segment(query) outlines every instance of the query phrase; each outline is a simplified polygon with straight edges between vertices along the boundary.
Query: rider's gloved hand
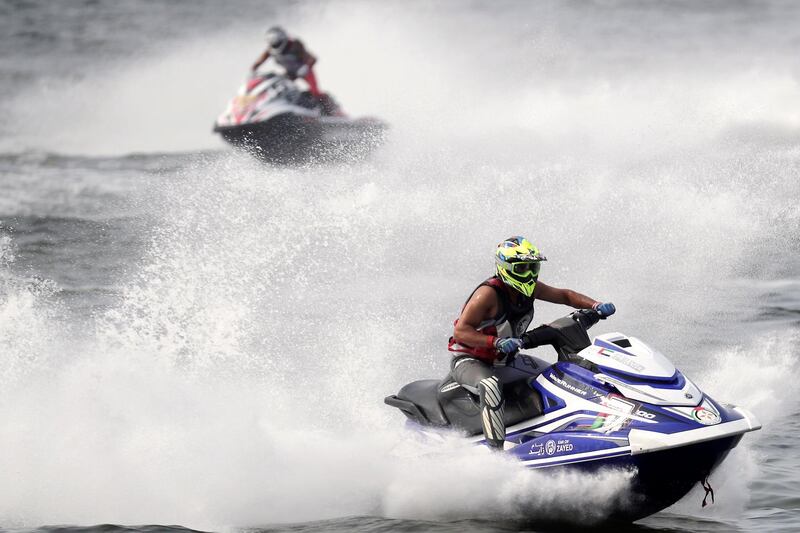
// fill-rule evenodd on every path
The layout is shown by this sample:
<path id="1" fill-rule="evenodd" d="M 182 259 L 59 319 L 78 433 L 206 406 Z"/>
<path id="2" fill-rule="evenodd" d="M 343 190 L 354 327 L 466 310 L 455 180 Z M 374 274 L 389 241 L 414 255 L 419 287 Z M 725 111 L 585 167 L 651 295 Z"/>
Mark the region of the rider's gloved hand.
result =
<path id="1" fill-rule="evenodd" d="M 520 350 L 523 345 L 523 341 L 519 338 L 505 337 L 497 338 L 494 342 L 494 346 L 497 351 L 506 355 L 510 354 L 514 354 Z"/>
<path id="2" fill-rule="evenodd" d="M 309 73 L 309 69 L 308 65 L 302 65 L 297 71 L 297 77 L 302 78 L 303 78 Z"/>
<path id="3" fill-rule="evenodd" d="M 593 306 L 593 309 L 598 312 L 601 318 L 604 319 L 614 314 L 616 309 L 613 303 L 607 302 L 609 303 L 600 303 Z"/>

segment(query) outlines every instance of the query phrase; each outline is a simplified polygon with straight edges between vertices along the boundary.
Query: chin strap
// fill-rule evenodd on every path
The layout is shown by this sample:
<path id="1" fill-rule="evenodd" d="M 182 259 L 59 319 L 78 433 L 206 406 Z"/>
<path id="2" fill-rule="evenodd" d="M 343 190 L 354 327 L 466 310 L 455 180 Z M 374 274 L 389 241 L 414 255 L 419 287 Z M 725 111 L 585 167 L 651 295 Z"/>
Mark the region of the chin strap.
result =
<path id="1" fill-rule="evenodd" d="M 711 501 L 712 505 L 715 501 L 714 496 L 714 491 L 710 484 L 708 480 L 708 475 L 702 480 L 700 481 L 701 485 L 705 491 L 705 495 L 702 502 L 702 507 L 705 507 L 707 504 L 707 499 L 710 493 L 711 497 Z"/>

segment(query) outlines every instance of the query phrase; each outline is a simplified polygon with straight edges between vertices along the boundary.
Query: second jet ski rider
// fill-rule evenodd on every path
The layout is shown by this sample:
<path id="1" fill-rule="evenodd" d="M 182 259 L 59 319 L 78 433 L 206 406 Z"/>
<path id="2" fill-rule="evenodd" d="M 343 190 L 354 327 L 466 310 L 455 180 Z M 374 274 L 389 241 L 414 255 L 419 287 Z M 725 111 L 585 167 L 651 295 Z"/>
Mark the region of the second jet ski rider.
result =
<path id="1" fill-rule="evenodd" d="M 505 442 L 504 403 L 502 386 L 493 370 L 495 362 L 516 354 L 525 345 L 522 337 L 533 319 L 535 299 L 564 304 L 579 309 L 593 308 L 604 318 L 615 313 L 613 303 L 602 303 L 572 290 L 553 287 L 538 281 L 541 262 L 547 260 L 536 247 L 522 236 L 513 236 L 500 243 L 495 252 L 496 274 L 482 283 L 472 292 L 455 323 L 455 327 L 448 348 L 454 355 L 451 365 L 453 378 L 468 390 L 479 395 L 484 435 L 490 448 L 502 450 Z"/>
<path id="2" fill-rule="evenodd" d="M 299 39 L 290 38 L 284 29 L 277 25 L 267 30 L 266 35 L 268 47 L 259 57 L 253 65 L 251 70 L 255 72 L 265 61 L 271 57 L 285 69 L 287 77 L 291 79 L 302 78 L 308 83 L 311 94 L 318 99 L 322 94 L 319 89 L 313 69 L 316 59 L 305 47 Z"/>

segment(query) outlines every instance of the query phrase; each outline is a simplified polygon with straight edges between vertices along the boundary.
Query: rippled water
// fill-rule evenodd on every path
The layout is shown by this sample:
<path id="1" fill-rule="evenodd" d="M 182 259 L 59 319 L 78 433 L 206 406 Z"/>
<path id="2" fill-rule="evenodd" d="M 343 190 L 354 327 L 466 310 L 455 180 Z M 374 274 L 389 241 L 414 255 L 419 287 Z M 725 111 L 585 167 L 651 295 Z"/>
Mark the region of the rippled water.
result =
<path id="1" fill-rule="evenodd" d="M 699 489 L 672 508 L 627 528 L 631 531 L 793 531 L 800 527 L 797 376 L 800 315 L 798 173 L 800 169 L 800 83 L 798 6 L 790 2 L 650 2 L 292 3 L 10 1 L 0 4 L 0 82 L 4 95 L 0 107 L 0 200 L 0 526 L 7 530 L 156 531 L 167 526 L 101 526 L 95 524 L 178 524 L 199 530 L 318 531 L 561 531 L 594 523 L 625 483 L 621 476 L 555 479 L 453 446 L 445 458 L 396 457 L 403 418 L 381 400 L 411 379 L 444 375 L 449 361 L 444 347 L 453 319 L 468 292 L 491 271 L 492 245 L 509 234 L 526 233 L 549 257 L 542 279 L 616 303 L 620 312 L 597 331 L 625 331 L 656 345 L 713 397 L 743 405 L 757 414 L 765 428 L 747 436 L 712 478 L 718 502 L 702 509 Z M 319 58 L 318 77 L 352 115 L 374 114 L 393 124 L 389 141 L 369 161 L 273 168 L 227 148 L 209 132 L 211 123 L 262 46 L 262 30 L 276 20 L 302 35 Z M 538 322 L 564 315 L 564 308 L 540 303 Z"/>

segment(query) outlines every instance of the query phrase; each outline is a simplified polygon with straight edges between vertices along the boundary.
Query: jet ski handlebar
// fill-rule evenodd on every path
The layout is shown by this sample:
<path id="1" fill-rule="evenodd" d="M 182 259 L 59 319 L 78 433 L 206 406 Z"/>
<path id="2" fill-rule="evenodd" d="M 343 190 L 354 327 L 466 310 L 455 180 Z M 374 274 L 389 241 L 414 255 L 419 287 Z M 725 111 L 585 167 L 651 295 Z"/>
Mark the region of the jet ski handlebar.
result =
<path id="1" fill-rule="evenodd" d="M 604 317 L 597 311 L 593 309 L 579 309 L 569 315 L 572 319 L 580 324 L 587 330 L 597 323 L 600 320 Z"/>
<path id="2" fill-rule="evenodd" d="M 552 345 L 559 355 L 564 357 L 578 352 L 591 344 L 587 330 L 598 322 L 602 317 L 597 311 L 590 309 L 580 309 L 549 324 L 540 326 L 523 334 L 521 338 L 523 342 L 522 349 L 529 349 L 545 345 Z"/>

